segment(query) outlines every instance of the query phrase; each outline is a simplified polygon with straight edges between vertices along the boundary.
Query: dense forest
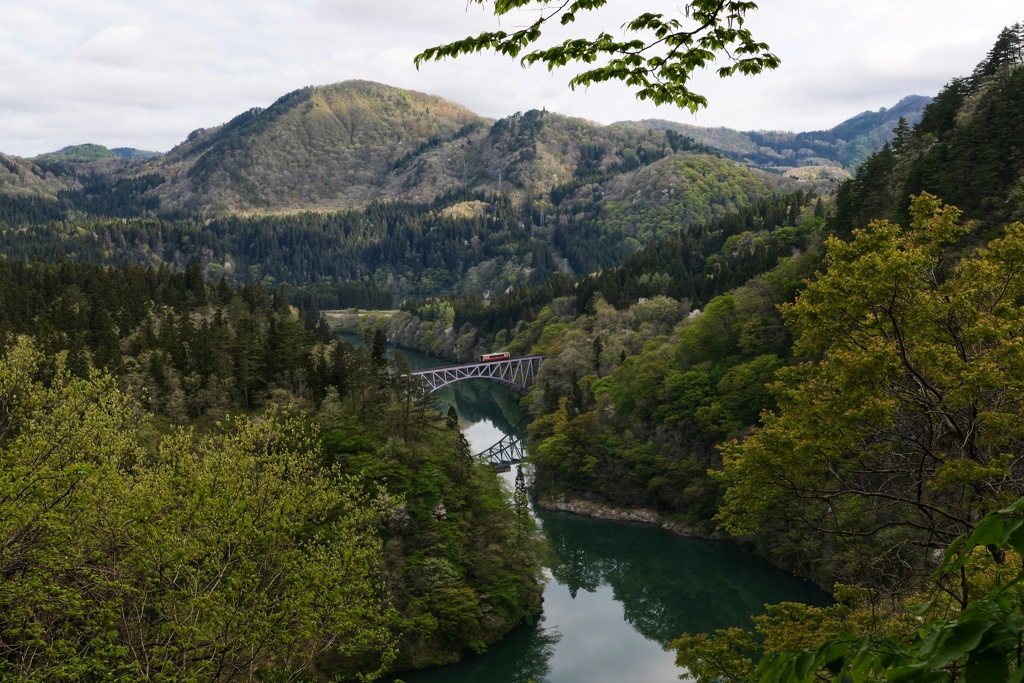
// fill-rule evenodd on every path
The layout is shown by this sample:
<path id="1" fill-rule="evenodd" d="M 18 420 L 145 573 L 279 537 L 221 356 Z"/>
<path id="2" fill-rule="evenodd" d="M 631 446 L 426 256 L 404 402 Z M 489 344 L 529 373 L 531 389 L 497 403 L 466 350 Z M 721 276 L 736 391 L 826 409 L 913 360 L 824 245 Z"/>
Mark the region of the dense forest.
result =
<path id="1" fill-rule="evenodd" d="M 442 664 L 483 649 L 539 610 L 543 542 L 528 512 L 525 483 L 506 491 L 491 468 L 474 461 L 454 413 L 439 415 L 400 354 L 387 359 L 387 341 L 460 361 L 492 349 L 547 357 L 522 405 L 528 413 L 532 492 L 541 499 L 585 497 L 613 507 L 649 508 L 695 534 L 727 533 L 781 566 L 832 590 L 834 605 L 773 605 L 750 633 L 679 634 L 678 661 L 696 681 L 1003 681 L 1024 677 L 1024 530 L 1024 165 L 1024 25 L 1008 27 L 972 74 L 948 83 L 913 126 L 901 119 L 888 142 L 831 196 L 749 173 L 690 137 L 628 128 L 612 132 L 533 110 L 486 126 L 459 108 L 426 119 L 424 100 L 387 89 L 385 98 L 420 128 L 400 146 L 385 124 L 368 131 L 367 148 L 389 150 L 342 190 L 358 196 L 376 177 L 428 189 L 421 201 L 366 200 L 360 208 L 276 214 L 198 212 L 160 172 L 119 175 L 57 157 L 33 162 L 37 179 L 66 182 L 52 194 L 6 193 L 0 207 L 0 678 L 17 680 L 372 679 L 388 671 Z M 275 205 L 252 178 L 253 141 L 284 121 L 290 133 L 326 136 L 296 109 L 349 107 L 341 92 L 306 89 L 212 131 L 197 131 L 168 158 L 214 202 Z M 342 326 L 363 334 L 363 346 L 341 342 L 319 311 L 330 308 L 393 309 L 388 316 L 348 314 Z M 24 176 L 28 166 L 0 157 L 8 174 Z M 241 190 L 221 182 L 232 174 L 248 178 Z"/>
<path id="2" fill-rule="evenodd" d="M 1024 295 L 1019 153 L 1024 123 L 1024 27 L 1007 28 L 972 76 L 949 83 L 913 128 L 901 120 L 890 143 L 869 158 L 829 203 L 807 196 L 780 197 L 652 243 L 615 267 L 579 280 L 557 279 L 538 287 L 520 287 L 485 304 L 471 297 L 421 302 L 390 319 L 390 333 L 400 342 L 460 358 L 487 348 L 548 355 L 528 400 L 532 414 L 530 450 L 538 495 L 599 497 L 610 505 L 651 507 L 705 532 L 719 527 L 754 544 L 773 561 L 834 588 L 837 604 L 825 609 L 780 605 L 758 620 L 759 637 L 736 631 L 680 639 L 678 661 L 700 680 L 814 680 L 876 680 L 1006 680 L 1018 669 L 1017 650 L 1024 637 L 1019 581 L 1021 468 L 1020 433 L 1020 302 Z"/>
<path id="3" fill-rule="evenodd" d="M 455 195 L 430 205 L 376 204 L 359 211 L 255 217 L 231 216 L 210 221 L 187 220 L 167 221 L 154 218 L 65 220 L 0 233 L 0 249 L 11 258 L 37 257 L 49 261 L 64 259 L 119 266 L 130 263 L 144 266 L 166 264 L 178 270 L 195 260 L 211 278 L 225 277 L 234 282 L 287 282 L 293 285 L 359 284 L 366 288 L 366 301 L 342 301 L 323 308 L 360 307 L 378 309 L 379 297 L 401 294 L 418 294 L 464 288 L 480 293 L 486 287 L 547 277 L 557 270 L 548 246 L 531 236 L 529 228 L 523 225 L 520 208 L 499 196 Z M 108 194 L 94 203 L 116 201 Z"/>
<path id="4" fill-rule="evenodd" d="M 717 295 L 727 293 L 774 266 L 779 260 L 819 242 L 827 211 L 821 198 L 800 192 L 762 200 L 714 221 L 698 224 L 653 243 L 629 256 L 619 267 L 605 269 L 578 280 L 560 274 L 537 286 L 521 285 L 485 300 L 478 296 L 433 297 L 423 300 L 408 300 L 402 304 L 402 312 L 387 322 L 389 338 L 400 344 L 440 356 L 466 360 L 491 347 L 507 345 L 515 335 L 537 319 L 544 308 L 551 306 L 568 311 L 572 318 L 592 312 L 598 300 L 620 310 L 647 299 L 666 296 L 693 309 L 701 308 Z"/>
<path id="5" fill-rule="evenodd" d="M 299 317 L 287 301 L 287 287 L 270 294 L 259 283 L 238 288 L 204 281 L 196 263 L 181 271 L 0 259 L 0 498 L 0 677 L 27 680 L 90 678 L 115 672 L 123 680 L 235 679 L 259 670 L 261 679 L 285 680 L 306 671 L 355 680 L 357 676 L 455 661 L 465 652 L 479 651 L 539 609 L 540 543 L 520 491 L 515 502 L 490 467 L 475 461 L 451 417 L 443 419 L 418 385 L 405 377 L 402 359 L 387 360 L 380 333 L 360 349 L 336 340 L 321 319 Z"/>
<path id="6" fill-rule="evenodd" d="M 726 215 L 785 188 L 810 190 L 822 184 L 754 171 L 677 132 L 630 126 L 603 126 L 534 109 L 490 123 L 440 99 L 363 81 L 291 92 L 267 109 L 254 109 L 217 128 L 199 130 L 165 156 L 149 159 L 124 158 L 93 144 L 29 160 L 0 156 L 0 251 L 12 258 L 70 259 L 92 264 L 184 267 L 195 259 L 206 278 L 240 284 L 315 286 L 323 308 L 388 308 L 405 300 L 447 295 L 493 296 L 520 285 L 545 283 L 558 273 L 582 275 L 615 265 L 653 240 Z M 323 118 L 328 110 L 366 122 L 351 132 L 337 119 Z"/>
<path id="7" fill-rule="evenodd" d="M 212 220 L 155 218 L 144 190 L 162 181 L 156 175 L 114 181 L 102 176 L 90 176 L 79 191 L 62 191 L 58 202 L 18 196 L 0 199 L 0 215 L 11 228 L 0 230 L 0 250 L 12 258 L 72 259 L 100 265 L 168 265 L 179 270 L 195 259 L 207 277 L 242 283 L 288 283 L 294 286 L 359 283 L 369 288 L 363 300 L 341 299 L 335 307 L 381 308 L 379 296 L 419 298 L 447 293 L 489 295 L 517 285 L 542 283 L 564 268 L 582 274 L 619 263 L 643 244 L 689 224 L 695 218 L 723 215 L 765 195 L 766 186 L 738 167 L 712 157 L 679 153 L 680 157 L 665 157 L 626 184 L 614 180 L 624 171 L 604 172 L 610 186 L 606 195 L 584 159 L 577 171 L 582 184 L 552 188 L 550 196 L 515 201 L 508 195 L 456 191 L 425 204 L 373 203 L 362 209 L 337 212 L 220 217 Z M 691 185 L 683 197 L 664 197 L 643 210 L 620 198 L 637 186 L 657 195 L 657 188 L 683 182 Z M 609 150 L 595 147 L 594 158 L 602 159 Z"/>

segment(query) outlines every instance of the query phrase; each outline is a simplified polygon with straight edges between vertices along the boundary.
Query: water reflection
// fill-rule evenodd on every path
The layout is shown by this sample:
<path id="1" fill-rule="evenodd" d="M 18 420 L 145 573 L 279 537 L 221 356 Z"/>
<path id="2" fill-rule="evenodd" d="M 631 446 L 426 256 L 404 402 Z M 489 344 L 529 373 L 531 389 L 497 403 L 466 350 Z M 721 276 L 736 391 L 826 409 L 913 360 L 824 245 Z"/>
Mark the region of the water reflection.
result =
<path id="1" fill-rule="evenodd" d="M 663 649 L 683 632 L 699 633 L 732 626 L 750 627 L 752 615 L 762 613 L 764 604 L 785 601 L 826 604 L 827 596 L 811 586 L 779 571 L 736 545 L 681 538 L 652 527 L 600 521 L 563 513 L 538 511 L 538 517 L 558 557 L 546 590 L 542 620 L 519 628 L 488 652 L 452 667 L 402 675 L 407 683 L 524 683 L 531 678 L 537 683 L 602 683 L 671 681 L 680 675 L 672 653 Z"/>
<path id="2" fill-rule="evenodd" d="M 539 621 L 519 627 L 481 656 L 470 657 L 458 665 L 402 674 L 396 679 L 412 683 L 597 683 L 662 683 L 676 679 L 681 673 L 665 646 L 684 632 L 703 633 L 733 626 L 750 627 L 752 615 L 763 613 L 764 604 L 789 600 L 824 605 L 829 598 L 812 586 L 779 571 L 736 545 L 681 538 L 656 528 L 590 519 L 568 514 L 539 511 L 537 515 L 559 558 L 550 571 L 552 577 L 545 589 L 543 613 Z M 454 405 L 474 452 L 483 451 L 509 433 L 523 437 L 524 414 L 517 394 L 497 382 L 470 379 L 434 392 L 444 411 Z M 437 367 L 448 363 L 412 352 L 405 353 L 413 369 Z M 515 473 L 502 475 L 509 481 Z"/>
<path id="3" fill-rule="evenodd" d="M 531 683 L 548 683 L 551 675 L 551 661 L 562 636 L 557 630 L 545 627 L 543 617 L 536 623 L 526 624 L 515 629 L 498 645 L 482 656 L 472 657 L 458 664 L 425 671 L 404 674 L 398 679 L 407 683 Z"/>
<path id="4" fill-rule="evenodd" d="M 554 580 L 565 585 L 574 599 L 580 591 L 595 592 L 602 586 L 611 587 L 613 599 L 622 605 L 623 617 L 645 637 L 665 646 L 683 632 L 700 633 L 733 626 L 751 626 L 751 615 L 761 613 L 765 604 L 791 599 L 826 605 L 827 596 L 807 584 L 776 570 L 737 545 L 676 537 L 665 531 L 647 526 L 615 524 L 565 514 L 540 511 L 539 517 L 561 563 L 552 569 Z"/>
<path id="5" fill-rule="evenodd" d="M 460 418 L 464 423 L 473 424 L 486 421 L 491 423 L 505 435 L 514 433 L 525 439 L 525 422 L 526 412 L 519 403 L 520 395 L 498 382 L 482 379 L 473 379 L 459 382 L 439 389 L 433 394 L 441 404 L 454 406 Z"/>

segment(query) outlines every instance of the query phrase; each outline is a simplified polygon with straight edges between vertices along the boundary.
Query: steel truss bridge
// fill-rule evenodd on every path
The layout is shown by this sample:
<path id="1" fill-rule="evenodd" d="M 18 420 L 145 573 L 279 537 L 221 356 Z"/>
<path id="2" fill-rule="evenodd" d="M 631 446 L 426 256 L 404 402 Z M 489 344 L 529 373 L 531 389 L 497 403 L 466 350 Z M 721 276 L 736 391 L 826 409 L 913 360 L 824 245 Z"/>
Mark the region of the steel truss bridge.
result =
<path id="1" fill-rule="evenodd" d="M 493 380 L 520 390 L 526 389 L 533 380 L 545 356 L 537 355 L 496 361 L 480 362 L 411 372 L 410 375 L 422 378 L 431 392 L 458 381 L 477 378 Z"/>
<path id="2" fill-rule="evenodd" d="M 498 442 L 489 448 L 475 455 L 477 459 L 485 460 L 495 467 L 507 467 L 522 462 L 526 456 L 524 441 L 514 434 L 508 434 Z"/>
<path id="3" fill-rule="evenodd" d="M 536 355 L 495 361 L 481 362 L 415 371 L 408 374 L 421 378 L 431 392 L 459 381 L 470 379 L 489 379 L 520 390 L 525 390 L 533 381 L 545 356 Z M 522 462 L 526 456 L 525 446 L 522 439 L 513 434 L 509 434 L 489 448 L 475 455 L 477 459 L 485 460 L 495 467 L 508 467 Z"/>

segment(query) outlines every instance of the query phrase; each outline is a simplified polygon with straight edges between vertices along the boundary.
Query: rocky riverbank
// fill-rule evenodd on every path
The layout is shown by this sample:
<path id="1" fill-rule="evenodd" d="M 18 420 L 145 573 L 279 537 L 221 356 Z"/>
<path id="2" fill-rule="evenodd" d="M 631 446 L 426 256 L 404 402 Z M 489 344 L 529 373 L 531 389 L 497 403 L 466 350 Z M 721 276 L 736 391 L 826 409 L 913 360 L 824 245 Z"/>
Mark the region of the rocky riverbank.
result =
<path id="1" fill-rule="evenodd" d="M 572 498 L 560 496 L 535 500 L 541 509 L 567 512 L 600 519 L 615 521 L 639 523 L 654 525 L 681 536 L 714 540 L 727 540 L 729 537 L 719 532 L 708 534 L 679 521 L 668 518 L 651 509 L 641 508 L 622 508 L 582 498 Z"/>

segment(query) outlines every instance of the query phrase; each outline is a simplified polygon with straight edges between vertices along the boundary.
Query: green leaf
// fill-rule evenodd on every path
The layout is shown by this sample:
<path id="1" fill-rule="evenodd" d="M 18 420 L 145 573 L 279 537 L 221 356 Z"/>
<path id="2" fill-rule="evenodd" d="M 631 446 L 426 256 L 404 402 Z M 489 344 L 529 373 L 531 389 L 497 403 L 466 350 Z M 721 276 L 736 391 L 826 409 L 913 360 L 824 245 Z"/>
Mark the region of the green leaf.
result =
<path id="1" fill-rule="evenodd" d="M 927 601 L 927 602 L 914 605 L 909 605 L 905 607 L 906 611 L 915 616 L 921 616 L 927 612 L 932 606 L 934 601 Z"/>
<path id="2" fill-rule="evenodd" d="M 897 683 L 913 681 L 922 681 L 924 676 L 927 672 L 926 663 L 922 662 L 918 662 L 913 664 L 896 667 L 889 670 L 884 679 L 890 683 Z"/>
<path id="3" fill-rule="evenodd" d="M 862 650 L 854 659 L 850 666 L 850 673 L 855 683 L 863 683 L 867 681 L 875 662 L 874 654 L 868 650 Z"/>
<path id="4" fill-rule="evenodd" d="M 815 652 L 807 650 L 800 653 L 798 657 L 794 660 L 793 666 L 793 670 L 796 675 L 798 680 L 805 681 L 812 679 L 816 668 L 815 666 L 816 660 Z"/>
<path id="5" fill-rule="evenodd" d="M 938 669 L 943 667 L 950 662 L 961 658 L 978 646 L 986 632 L 993 626 L 992 622 L 980 619 L 957 623 L 949 630 L 949 635 L 939 644 L 934 654 L 927 662 L 929 668 Z"/>
<path id="6" fill-rule="evenodd" d="M 822 665 L 830 671 L 833 675 L 838 676 L 841 672 L 846 662 L 846 658 L 851 648 L 851 643 L 842 641 L 829 644 L 821 653 L 819 659 Z"/>
<path id="7" fill-rule="evenodd" d="M 746 13 L 757 8 L 755 3 L 690 0 L 683 8 L 684 18 L 669 18 L 657 13 L 644 13 L 620 26 L 622 31 L 633 36 L 621 41 L 604 32 L 593 38 L 573 38 L 553 47 L 525 52 L 519 61 L 525 66 L 541 62 L 550 70 L 571 62 L 592 64 L 602 57 L 610 58 L 606 66 L 581 71 L 569 80 L 570 88 L 619 79 L 633 88 L 638 99 L 648 99 L 657 104 L 671 104 L 694 111 L 707 105 L 707 98 L 688 89 L 687 82 L 694 72 L 707 68 L 717 60 L 728 61 L 718 72 L 722 77 L 736 74 L 752 75 L 780 66 L 780 59 L 770 52 L 766 43 L 755 41 L 749 30 L 742 28 Z M 493 12 L 498 18 L 514 10 L 536 10 L 529 26 L 510 35 L 500 32 L 487 32 L 424 50 L 413 59 L 418 69 L 423 63 L 488 50 L 515 58 L 541 40 L 544 25 L 553 20 L 564 26 L 574 23 L 580 11 L 594 11 L 603 8 L 606 2 L 580 0 L 560 5 L 543 0 L 495 0 Z M 486 0 L 470 0 L 479 4 L 488 4 Z M 664 48 L 662 55 L 654 48 Z"/>
<path id="8" fill-rule="evenodd" d="M 973 658 L 968 660 L 963 673 L 963 683 L 994 683 L 1007 680 L 1009 676 L 1009 666 L 1006 655 L 994 655 L 976 662 Z"/>

